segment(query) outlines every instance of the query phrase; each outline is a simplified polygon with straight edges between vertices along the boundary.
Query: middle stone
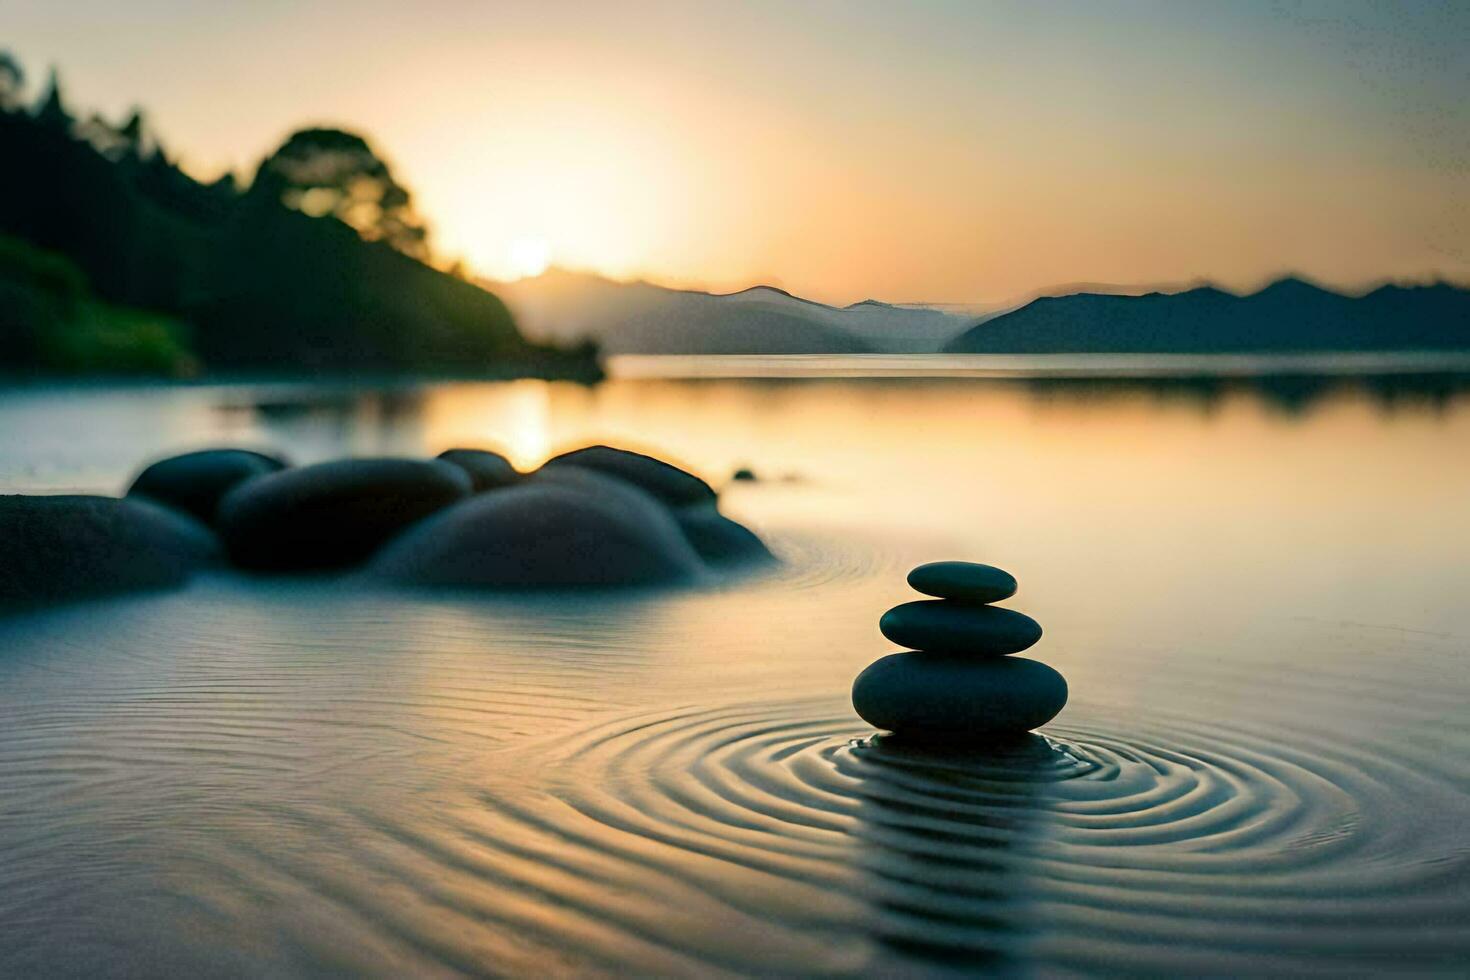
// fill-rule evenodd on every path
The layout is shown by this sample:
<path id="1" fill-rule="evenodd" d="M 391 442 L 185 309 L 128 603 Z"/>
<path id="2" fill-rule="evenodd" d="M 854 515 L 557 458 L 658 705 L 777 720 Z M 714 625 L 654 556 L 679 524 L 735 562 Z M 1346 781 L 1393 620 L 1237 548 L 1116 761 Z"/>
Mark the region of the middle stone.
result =
<path id="1" fill-rule="evenodd" d="M 922 600 L 905 603 L 888 610 L 880 620 L 880 629 L 884 636 L 895 643 L 914 650 L 984 656 L 1002 656 L 1029 648 L 1042 637 L 1042 629 L 1039 623 L 1024 614 L 1003 607 L 966 605 L 943 600 Z"/>

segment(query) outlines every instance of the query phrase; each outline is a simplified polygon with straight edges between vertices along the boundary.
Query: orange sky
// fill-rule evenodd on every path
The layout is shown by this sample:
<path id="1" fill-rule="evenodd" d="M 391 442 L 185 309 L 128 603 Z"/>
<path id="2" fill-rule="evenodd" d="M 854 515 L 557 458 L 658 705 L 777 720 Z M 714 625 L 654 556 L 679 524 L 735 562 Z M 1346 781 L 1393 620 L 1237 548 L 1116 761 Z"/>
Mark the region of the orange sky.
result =
<path id="1" fill-rule="evenodd" d="M 1462 89 L 1470 67 L 1470 8 L 1426 5 L 1390 11 L 1377 4 L 1004 3 L 642 3 L 480 2 L 257 4 L 24 0 L 7 14 L 7 43 L 36 76 L 58 63 L 72 104 L 118 114 L 135 102 L 148 108 L 167 145 L 201 176 L 233 168 L 245 174 L 295 126 L 322 122 L 362 130 L 384 152 L 434 225 L 437 249 L 497 277 L 550 260 L 618 276 L 729 289 L 766 281 L 824 301 L 996 301 L 1066 282 L 1159 283 L 1209 278 L 1240 288 L 1287 269 L 1346 286 L 1389 277 L 1470 279 L 1470 111 Z"/>

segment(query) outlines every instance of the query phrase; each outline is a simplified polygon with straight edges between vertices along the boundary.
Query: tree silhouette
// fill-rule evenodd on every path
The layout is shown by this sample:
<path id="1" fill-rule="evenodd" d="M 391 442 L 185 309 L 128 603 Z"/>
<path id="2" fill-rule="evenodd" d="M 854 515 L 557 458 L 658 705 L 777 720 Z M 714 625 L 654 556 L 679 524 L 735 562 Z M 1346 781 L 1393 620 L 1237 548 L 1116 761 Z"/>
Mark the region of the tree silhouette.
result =
<path id="1" fill-rule="evenodd" d="M 70 133 L 74 120 L 66 108 L 62 98 L 58 72 L 53 68 L 50 73 L 46 92 L 35 112 L 35 118 L 42 126 L 59 131 Z"/>
<path id="2" fill-rule="evenodd" d="M 146 126 L 142 111 L 135 107 L 121 124 L 113 124 L 100 114 L 93 113 L 90 118 L 76 127 L 76 135 L 85 140 L 110 160 L 133 164 L 145 157 Z"/>
<path id="3" fill-rule="evenodd" d="M 21 106 L 25 79 L 24 70 L 16 58 L 7 51 L 0 50 L 0 111 L 13 111 Z"/>
<path id="4" fill-rule="evenodd" d="M 600 376 L 594 348 L 559 350 L 526 344 L 504 303 L 478 285 L 447 274 L 416 257 L 426 251 L 423 227 L 409 207 L 409 196 L 360 136 L 328 130 L 304 131 L 263 164 L 255 186 L 241 194 L 231 173 L 205 184 L 178 166 L 140 110 L 112 120 L 91 112 L 73 115 L 54 71 L 41 99 L 26 98 L 0 118 L 0 369 L 47 374 L 125 370 L 174 375 L 198 369 L 388 371 L 515 371 L 591 380 Z M 37 275 L 61 262 L 86 287 L 68 305 Z M 0 58 L 0 84 L 20 76 L 13 59 Z M 343 218 L 323 221 L 303 212 Z"/>
<path id="5" fill-rule="evenodd" d="M 353 228 L 367 241 L 383 241 L 399 251 L 421 260 L 428 258 L 427 228 L 412 208 L 409 192 L 395 180 L 388 166 L 360 135 L 336 129 L 310 128 L 292 133 L 282 146 L 260 164 L 251 192 L 269 195 L 292 209 L 317 217 L 332 215 Z"/>

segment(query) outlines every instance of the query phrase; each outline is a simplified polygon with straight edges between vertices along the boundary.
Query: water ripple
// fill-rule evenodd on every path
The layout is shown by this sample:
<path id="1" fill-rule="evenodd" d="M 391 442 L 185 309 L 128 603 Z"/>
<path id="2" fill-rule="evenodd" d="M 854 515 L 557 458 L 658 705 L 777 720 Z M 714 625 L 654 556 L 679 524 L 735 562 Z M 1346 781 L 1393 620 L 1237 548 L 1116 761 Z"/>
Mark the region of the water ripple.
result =
<path id="1" fill-rule="evenodd" d="M 1083 692 L 1044 736 L 946 751 L 870 733 L 841 698 L 759 697 L 786 689 L 824 690 L 832 666 L 774 641 L 766 660 L 740 660 L 752 632 L 710 629 L 748 611 L 721 595 L 665 603 L 486 601 L 474 608 L 436 598 L 397 602 L 385 616 L 378 596 L 258 589 L 244 603 L 210 587 L 37 621 L 4 665 L 9 681 L 0 741 L 0 974 L 44 974 L 63 949 L 68 973 L 105 972 L 121 948 L 155 973 L 218 972 L 223 949 L 256 972 L 427 975 L 590 972 L 690 975 L 922 974 L 957 969 L 1243 974 L 1386 970 L 1403 965 L 1452 971 L 1470 955 L 1469 783 L 1450 657 L 1434 645 L 1389 657 L 1347 649 L 1316 670 L 1263 671 L 1259 663 L 1195 655 L 1175 671 L 1191 691 L 1237 691 L 1229 711 L 1207 712 L 1186 696 L 1145 712 Z M 807 628 L 849 616 L 807 595 L 794 602 Z M 1129 678 L 1151 677 L 1122 651 L 1107 668 Z M 824 649 L 851 660 L 841 641 L 825 634 Z"/>
<path id="2" fill-rule="evenodd" d="M 1463 855 L 1445 854 L 1443 835 L 1420 836 L 1401 811 L 1400 798 L 1430 799 L 1462 818 L 1470 816 L 1466 795 L 1428 774 L 1300 733 L 1249 733 L 1159 717 L 1146 724 L 1106 716 L 1000 746 L 943 752 L 888 736 L 853 737 L 860 727 L 832 701 L 799 701 L 626 716 L 543 746 L 556 758 L 558 807 L 521 807 L 487 795 L 479 801 L 486 811 L 574 869 L 593 858 L 611 892 L 693 890 L 719 914 L 759 924 L 761 948 L 742 950 L 736 962 L 755 970 L 881 968 L 902 961 L 1005 963 L 1021 953 L 1067 967 L 1210 963 L 1248 970 L 1310 968 L 1318 957 L 1355 957 L 1359 963 L 1412 946 L 1425 963 L 1450 962 L 1470 951 L 1470 938 L 1444 923 L 1470 912 Z M 697 931 L 671 927 L 658 939 L 696 962 L 732 964 Z M 838 950 L 801 943 L 813 934 L 851 930 Z M 1176 937 L 1165 957 L 1157 946 L 1160 934 Z M 602 910 L 615 923 L 626 911 Z"/>

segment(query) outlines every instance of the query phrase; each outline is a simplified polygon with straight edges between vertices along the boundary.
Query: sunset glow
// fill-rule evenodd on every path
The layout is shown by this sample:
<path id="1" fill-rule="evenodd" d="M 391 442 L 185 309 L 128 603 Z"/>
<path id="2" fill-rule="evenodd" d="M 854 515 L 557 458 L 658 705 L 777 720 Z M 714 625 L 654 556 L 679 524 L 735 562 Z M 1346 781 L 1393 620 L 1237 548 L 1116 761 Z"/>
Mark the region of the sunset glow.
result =
<path id="1" fill-rule="evenodd" d="M 612 276 L 727 289 L 768 281 L 816 299 L 975 302 L 1076 282 L 1168 283 L 1207 278 L 1244 288 L 1286 269 L 1347 287 L 1385 278 L 1470 277 L 1470 180 L 1463 165 L 1470 105 L 1462 96 L 1468 17 L 1454 5 L 1384 9 L 1351 3 L 1289 7 L 1166 4 L 1103 10 L 1091 4 L 932 4 L 913 11 L 886 4 L 493 4 L 444 1 L 416 13 L 391 5 L 300 4 L 260 18 L 243 7 L 151 0 L 124 24 L 99 0 L 25 5 L 7 18 L 7 42 L 29 66 L 59 65 L 70 99 L 114 117 L 138 103 L 188 167 L 205 177 L 230 168 L 248 179 L 260 157 L 296 125 L 330 122 L 365 132 L 414 194 L 440 254 L 493 277 L 516 277 L 546 261 Z M 69 30 L 70 21 L 111 24 L 108 30 Z M 148 26 L 166 19 L 178 26 L 161 37 Z M 116 57 L 134 45 L 149 57 Z"/>
<path id="2" fill-rule="evenodd" d="M 507 266 L 514 277 L 533 277 L 541 274 L 550 266 L 552 257 L 551 248 L 544 238 L 520 238 L 513 241 L 508 249 Z"/>

